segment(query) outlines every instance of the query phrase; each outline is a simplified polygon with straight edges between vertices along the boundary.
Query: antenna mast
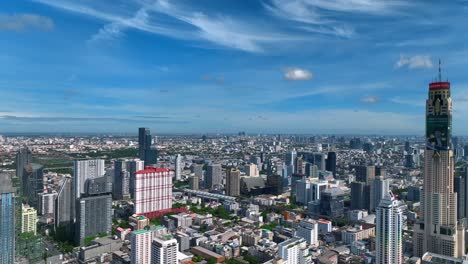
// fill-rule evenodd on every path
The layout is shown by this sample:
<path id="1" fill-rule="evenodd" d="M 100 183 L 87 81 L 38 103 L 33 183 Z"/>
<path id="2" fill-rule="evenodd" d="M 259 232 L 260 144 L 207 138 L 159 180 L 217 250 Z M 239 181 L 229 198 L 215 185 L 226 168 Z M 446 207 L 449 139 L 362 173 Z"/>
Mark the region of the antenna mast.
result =
<path id="1" fill-rule="evenodd" d="M 439 58 L 439 73 L 438 78 L 439 76 L 439 82 L 442 82 L 441 71 L 441 61 Z"/>

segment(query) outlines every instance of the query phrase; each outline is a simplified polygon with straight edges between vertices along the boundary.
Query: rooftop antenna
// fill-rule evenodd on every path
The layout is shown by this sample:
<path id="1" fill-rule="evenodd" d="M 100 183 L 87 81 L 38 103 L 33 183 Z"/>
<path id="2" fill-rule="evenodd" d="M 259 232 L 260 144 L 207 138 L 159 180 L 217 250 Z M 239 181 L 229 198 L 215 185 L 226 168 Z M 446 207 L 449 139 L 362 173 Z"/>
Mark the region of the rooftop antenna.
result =
<path id="1" fill-rule="evenodd" d="M 439 82 L 442 82 L 441 71 L 441 61 L 439 58 L 439 73 L 438 78 L 439 76 Z"/>

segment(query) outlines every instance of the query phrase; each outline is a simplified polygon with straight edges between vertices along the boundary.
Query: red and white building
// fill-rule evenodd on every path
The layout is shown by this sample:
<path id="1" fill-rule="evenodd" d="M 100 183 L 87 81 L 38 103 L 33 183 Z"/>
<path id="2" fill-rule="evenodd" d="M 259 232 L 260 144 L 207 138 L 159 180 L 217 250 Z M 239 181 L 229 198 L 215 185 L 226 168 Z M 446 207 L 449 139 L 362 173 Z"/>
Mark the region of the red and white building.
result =
<path id="1" fill-rule="evenodd" d="M 145 169 L 137 172 L 135 179 L 134 202 L 134 213 L 140 215 L 144 215 L 150 218 L 161 213 L 170 211 L 172 208 L 172 179 L 174 175 L 174 172 L 165 168 L 145 167 Z"/>

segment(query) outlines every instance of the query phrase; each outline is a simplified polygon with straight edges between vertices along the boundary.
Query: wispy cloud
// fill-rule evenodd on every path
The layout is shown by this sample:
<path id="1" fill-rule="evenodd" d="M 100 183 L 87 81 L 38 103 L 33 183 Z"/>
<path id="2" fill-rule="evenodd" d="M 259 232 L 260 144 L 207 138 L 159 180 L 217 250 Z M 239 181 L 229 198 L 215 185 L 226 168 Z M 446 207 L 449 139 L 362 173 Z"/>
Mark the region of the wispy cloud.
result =
<path id="1" fill-rule="evenodd" d="M 44 31 L 48 31 L 54 29 L 54 24 L 53 20 L 47 17 L 35 14 L 14 14 L 10 15 L 4 14 L 0 14 L 0 31 L 22 31 L 30 29 L 38 29 Z"/>
<path id="2" fill-rule="evenodd" d="M 432 60 L 430 56 L 426 55 L 421 55 L 409 56 L 401 55 L 399 60 L 395 63 L 395 68 L 400 68 L 407 67 L 410 69 L 423 69 L 432 68 L 433 66 Z"/>
<path id="3" fill-rule="evenodd" d="M 124 4 L 121 10 L 115 7 L 120 6 L 109 1 L 110 8 L 104 8 L 105 5 L 99 5 L 94 2 L 83 2 L 79 4 L 73 1 L 43 0 L 35 0 L 35 1 L 68 11 L 94 17 L 109 22 L 90 38 L 90 43 L 102 40 L 111 40 L 120 37 L 126 29 L 135 29 L 155 34 L 163 35 L 174 38 L 196 41 L 203 41 L 215 44 L 219 46 L 251 52 L 262 52 L 265 45 L 285 41 L 292 41 L 293 37 L 257 26 L 251 22 L 225 15 L 219 15 L 193 10 L 184 6 L 179 6 L 164 0 L 159 0 L 154 2 L 138 1 L 132 2 L 133 15 L 129 15 Z"/>
<path id="4" fill-rule="evenodd" d="M 290 81 L 300 81 L 309 80 L 313 78 L 313 74 L 309 71 L 308 70 L 295 67 L 288 67 L 283 70 L 284 75 L 284 79 Z"/>
<path id="5" fill-rule="evenodd" d="M 65 116 L 28 116 L 6 115 L 0 115 L 0 119 L 6 121 L 16 121 L 39 122 L 141 122 L 145 122 L 152 119 L 164 123 L 175 123 L 173 124 L 182 123 L 187 123 L 187 121 L 173 120 L 165 120 L 169 117 L 160 116 L 162 117 L 154 116 L 138 116 L 125 118 L 107 117 L 81 117 L 71 116 L 73 117 Z"/>
<path id="6" fill-rule="evenodd" d="M 360 101 L 363 103 L 370 104 L 374 104 L 379 102 L 380 100 L 381 99 L 377 96 L 365 96 L 367 97 L 362 97 Z"/>
<path id="7" fill-rule="evenodd" d="M 407 105 L 409 106 L 424 107 L 425 105 L 425 99 L 421 98 L 421 99 L 408 98 L 396 97 L 392 97 L 394 98 L 390 98 L 390 101 L 397 104 Z"/>

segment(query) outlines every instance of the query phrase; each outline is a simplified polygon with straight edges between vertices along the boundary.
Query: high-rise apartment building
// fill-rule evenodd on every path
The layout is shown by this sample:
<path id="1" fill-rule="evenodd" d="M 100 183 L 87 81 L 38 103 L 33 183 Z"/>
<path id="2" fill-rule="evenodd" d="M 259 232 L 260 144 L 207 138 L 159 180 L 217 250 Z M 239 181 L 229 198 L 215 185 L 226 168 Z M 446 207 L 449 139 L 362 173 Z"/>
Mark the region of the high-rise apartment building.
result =
<path id="1" fill-rule="evenodd" d="M 28 205 L 22 205 L 21 220 L 21 233 L 32 232 L 35 236 L 37 233 L 37 224 L 38 220 L 37 215 L 37 210 L 36 210 Z"/>
<path id="2" fill-rule="evenodd" d="M 112 197 L 111 193 L 112 189 L 112 184 L 108 176 L 103 176 L 103 177 L 88 179 L 86 180 L 84 192 L 80 198 L 75 202 L 77 203 L 76 210 L 76 230 L 75 235 L 76 243 L 83 246 L 86 238 L 101 234 L 110 234 L 112 225 Z"/>
<path id="3" fill-rule="evenodd" d="M 296 150 L 293 149 L 292 151 L 286 153 L 285 156 L 285 162 L 286 166 L 289 166 L 294 169 L 293 170 L 290 174 L 295 173 L 297 158 L 297 154 Z"/>
<path id="4" fill-rule="evenodd" d="M 239 169 L 233 168 L 226 170 L 226 195 L 231 196 L 240 196 L 240 173 Z"/>
<path id="5" fill-rule="evenodd" d="M 148 216 L 153 213 L 157 213 L 172 208 L 172 180 L 174 172 L 165 168 L 146 167 L 145 169 L 136 173 L 135 192 L 133 196 L 135 211 L 134 213 Z"/>
<path id="6" fill-rule="evenodd" d="M 196 175 L 192 175 L 194 176 L 189 177 L 189 185 L 190 189 L 195 190 L 199 190 L 199 179 Z"/>
<path id="7" fill-rule="evenodd" d="M 182 160 L 182 156 L 179 154 L 177 154 L 175 158 L 175 179 L 178 181 L 182 180 L 182 167 L 183 169 Z"/>
<path id="8" fill-rule="evenodd" d="M 460 257 L 465 254 L 464 231 L 463 224 L 459 223 L 457 217 L 457 198 L 454 189 L 454 156 L 452 148 L 451 136 L 452 130 L 452 99 L 450 93 L 450 83 L 441 81 L 439 67 L 439 82 L 430 83 L 428 97 L 426 101 L 426 148 L 424 152 L 424 184 L 421 205 L 420 219 L 414 224 L 414 254 L 420 257 L 427 252 L 453 257 Z"/>
<path id="9" fill-rule="evenodd" d="M 205 180 L 205 188 L 210 189 L 214 188 L 218 186 L 222 185 L 222 178 L 223 180 L 222 173 L 222 168 L 221 164 L 211 164 L 207 166 L 207 168 Z M 195 175 L 197 175 L 197 172 L 195 172 Z"/>
<path id="10" fill-rule="evenodd" d="M 157 163 L 157 150 L 155 146 L 152 146 L 152 138 L 151 133 L 149 128 L 139 128 L 139 159 L 144 161 L 145 162 L 145 166 L 154 165 Z"/>
<path id="11" fill-rule="evenodd" d="M 397 200 L 389 193 L 387 193 L 376 208 L 376 264 L 403 264 L 403 207 L 401 202 Z"/>
<path id="12" fill-rule="evenodd" d="M 52 216 L 52 218 L 55 218 L 55 212 L 54 214 L 55 204 L 55 200 L 57 196 L 57 192 L 53 191 L 55 192 L 45 193 L 40 193 L 39 196 L 39 208 L 38 213 L 39 215 L 48 216 Z"/>
<path id="13" fill-rule="evenodd" d="M 178 244 L 177 240 L 170 235 L 164 235 L 162 236 L 157 236 L 153 239 L 152 243 L 151 252 L 151 264 L 178 264 L 177 260 Z"/>
<path id="14" fill-rule="evenodd" d="M 0 264 L 14 264 L 15 248 L 15 203 L 15 199 L 14 190 L 11 182 L 10 175 L 6 174 L 0 173 Z"/>

